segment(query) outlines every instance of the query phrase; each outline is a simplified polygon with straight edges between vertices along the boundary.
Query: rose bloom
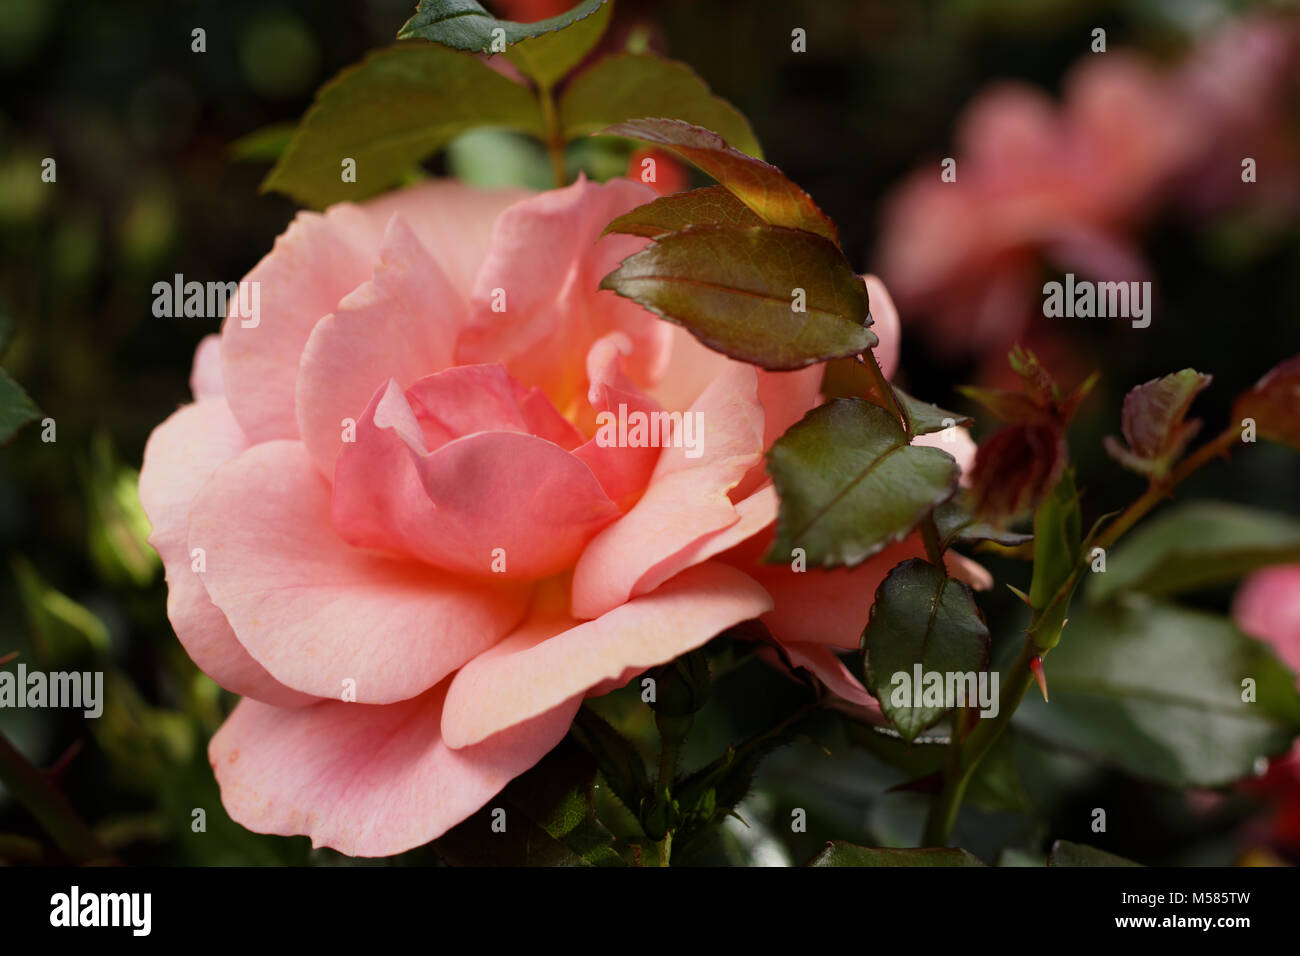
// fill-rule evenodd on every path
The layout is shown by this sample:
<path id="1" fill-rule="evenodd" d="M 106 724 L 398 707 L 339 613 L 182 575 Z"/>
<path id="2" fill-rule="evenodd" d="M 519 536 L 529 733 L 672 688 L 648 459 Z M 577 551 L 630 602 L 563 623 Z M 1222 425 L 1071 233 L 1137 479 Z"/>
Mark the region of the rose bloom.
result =
<path id="1" fill-rule="evenodd" d="M 856 647 L 877 586 L 892 566 L 924 551 L 914 535 L 853 570 L 806 571 L 758 562 L 771 540 L 778 500 L 764 470 L 764 449 L 819 402 L 821 367 L 776 374 L 730 360 L 597 283 L 646 239 L 600 235 L 608 221 L 656 197 L 649 187 L 627 180 L 579 183 L 536 195 L 433 182 L 369 201 L 300 214 L 245 280 L 261 284 L 257 321 L 229 312 L 221 333 L 199 344 L 191 381 L 194 398 L 155 430 L 146 447 L 139 492 L 167 573 L 169 619 L 196 665 L 242 699 L 211 741 L 209 755 L 228 813 L 249 830 L 297 836 L 351 855 L 385 856 L 428 842 L 473 813 L 562 739 L 582 701 L 697 647 L 736 623 L 761 616 L 794 663 L 855 704 L 875 704 L 832 651 Z M 612 447 L 596 438 L 599 414 L 698 412 L 702 447 Z M 880 358 L 888 372 L 897 359 L 898 319 L 881 284 L 868 277 Z M 964 434 L 926 437 L 968 461 L 972 447 Z M 953 571 L 978 582 L 980 569 L 953 555 Z"/>
<path id="2" fill-rule="evenodd" d="M 1233 616 L 1243 631 L 1268 643 L 1281 661 L 1295 673 L 1300 674 L 1300 564 L 1267 568 L 1253 574 L 1243 583 L 1234 600 Z M 1300 741 L 1289 753 L 1273 759 L 1265 775 L 1250 787 L 1271 803 L 1274 809 L 1270 835 L 1291 851 L 1300 853 Z"/>

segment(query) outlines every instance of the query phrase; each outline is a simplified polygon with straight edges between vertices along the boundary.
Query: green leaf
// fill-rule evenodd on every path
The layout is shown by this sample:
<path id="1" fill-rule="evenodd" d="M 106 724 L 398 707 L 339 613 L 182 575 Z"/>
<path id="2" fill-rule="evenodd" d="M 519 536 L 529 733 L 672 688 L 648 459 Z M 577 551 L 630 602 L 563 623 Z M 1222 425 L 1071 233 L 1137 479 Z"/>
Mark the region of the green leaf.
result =
<path id="1" fill-rule="evenodd" d="M 955 498 L 942 504 L 935 509 L 934 516 L 942 547 L 946 549 L 956 542 L 973 542 L 990 541 L 1010 548 L 1033 541 L 1033 535 L 1006 530 L 982 521 L 968 511 L 961 501 Z"/>
<path id="2" fill-rule="evenodd" d="M 406 43 L 378 50 L 360 64 L 347 68 L 321 88 L 289 145 L 264 182 L 262 189 L 281 192 L 318 209 L 338 201 L 363 199 L 396 184 L 417 163 L 472 127 L 496 126 L 542 137 L 541 117 L 530 91 L 493 71 L 472 56 L 427 43 Z M 342 162 L 346 157 L 356 161 L 356 182 L 342 182 Z"/>
<path id="3" fill-rule="evenodd" d="M 1062 840 L 1058 840 L 1053 843 L 1047 862 L 1048 867 L 1140 867 L 1140 864 L 1114 854 L 1084 845 Z"/>
<path id="4" fill-rule="evenodd" d="M 1257 760 L 1286 751 L 1300 729 L 1300 702 L 1295 679 L 1264 644 L 1247 637 L 1225 618 L 1134 595 L 1098 609 L 1073 609 L 1067 636 L 1044 661 L 1051 690 L 1050 705 L 1034 694 L 1027 695 L 1015 717 L 1015 726 L 1050 743 L 1117 766 L 1135 776 L 1179 787 L 1223 785 L 1252 774 Z M 1253 680 L 1254 702 L 1243 701 L 1245 679 Z"/>
<path id="5" fill-rule="evenodd" d="M 109 581 L 144 587 L 154 579 L 161 564 L 158 554 L 147 542 L 151 527 L 138 496 L 139 472 L 122 464 L 106 432 L 98 432 L 92 442 L 90 460 L 79 468 L 87 506 L 87 526 L 88 550 L 101 574 Z"/>
<path id="6" fill-rule="evenodd" d="M 574 726 L 574 732 L 593 757 L 602 775 L 617 798 L 634 814 L 639 814 L 644 798 L 652 792 L 643 758 L 631 743 L 590 707 L 584 706 L 579 710 Z"/>
<path id="7" fill-rule="evenodd" d="M 979 867 L 984 865 L 980 860 L 964 849 L 954 848 L 899 849 L 887 848 L 866 848 L 840 841 L 829 841 L 827 846 L 809 861 L 808 866 L 823 867 Z"/>
<path id="8" fill-rule="evenodd" d="M 981 614 L 966 586 L 948 577 L 945 571 L 920 559 L 911 559 L 895 567 L 878 588 L 863 639 L 867 655 L 866 686 L 880 703 L 883 713 L 893 721 L 905 740 L 911 741 L 923 730 L 933 725 L 952 708 L 941 703 L 925 707 L 894 702 L 895 693 L 903 687 L 911 689 L 906 698 L 914 701 L 921 698 L 929 675 L 936 674 L 944 684 L 948 674 L 976 673 L 987 668 L 989 653 L 989 634 Z M 920 666 L 924 681 L 918 687 L 914 679 L 916 666 Z M 907 684 L 895 684 L 895 675 L 904 675 Z M 967 703 L 977 706 L 977 697 Z"/>
<path id="9" fill-rule="evenodd" d="M 857 564 L 907 535 L 931 509 L 954 494 L 960 472 L 953 457 L 935 448 L 909 445 L 900 421 L 885 410 L 862 399 L 835 399 L 815 409 L 778 439 L 768 454 L 768 471 L 772 475 L 781 500 L 776 538 L 767 560 L 787 562 L 794 548 L 804 548 L 809 564 L 829 566 Z"/>
<path id="10" fill-rule="evenodd" d="M 1300 560 L 1300 521 L 1285 515 L 1241 505 L 1205 501 L 1177 505 L 1131 532 L 1107 557 L 1106 572 L 1092 575 L 1087 597 L 1094 603 L 1104 601 L 1123 591 L 1139 591 L 1154 595 L 1171 595 L 1211 585 L 1232 582 L 1258 567 Z"/>
<path id="11" fill-rule="evenodd" d="M 25 425 L 39 418 L 41 413 L 20 385 L 0 368 L 0 443 L 7 442 Z"/>
<path id="12" fill-rule="evenodd" d="M 908 422 L 909 429 L 912 435 L 922 435 L 946 430 L 951 427 L 972 425 L 974 421 L 969 417 L 948 411 L 930 403 L 915 398 L 897 388 L 893 388 L 894 393 Z"/>
<path id="13" fill-rule="evenodd" d="M 613 2 L 602 4 L 593 12 L 557 30 L 523 39 L 508 48 L 506 55 L 521 71 L 545 90 L 552 87 L 582 61 L 596 45 L 607 28 L 613 9 Z"/>
<path id="14" fill-rule="evenodd" d="M 589 752 L 568 737 L 533 768 L 513 781 L 478 814 L 434 843 L 436 851 L 451 862 L 466 865 L 577 865 L 622 866 L 623 861 L 613 848 L 613 836 L 597 821 L 591 803 L 597 767 Z M 504 834 L 492 830 L 492 809 L 505 809 L 506 827 Z"/>
<path id="15" fill-rule="evenodd" d="M 1034 570 L 1029 595 L 1032 608 L 1043 611 L 1075 572 L 1081 546 L 1081 518 L 1077 491 L 1071 471 L 1067 467 L 1053 491 L 1037 508 L 1034 518 Z"/>
<path id="16" fill-rule="evenodd" d="M 838 245 L 838 237 L 834 226 L 806 192 L 790 180 L 776 167 L 750 156 L 731 146 L 717 132 L 674 119 L 642 118 L 620 123 L 603 130 L 603 134 L 623 136 L 664 147 L 692 163 L 731 191 L 765 221 L 775 225 L 812 232 Z"/>
<path id="17" fill-rule="evenodd" d="M 658 239 L 691 226 L 703 225 L 745 227 L 763 226 L 763 220 L 723 186 L 711 186 L 661 197 L 613 220 L 605 229 L 604 234 L 613 233 L 637 235 L 652 239 Z"/>
<path id="18" fill-rule="evenodd" d="M 835 356 L 855 354 L 876 345 L 875 335 L 864 325 L 869 312 L 865 286 L 832 243 L 809 233 L 772 226 L 749 227 L 696 226 L 667 236 L 626 259 L 601 281 L 601 288 L 610 289 L 690 331 L 707 346 L 740 360 L 771 369 L 795 369 Z M 804 311 L 795 311 L 798 300 L 795 290 L 802 290 Z"/>
<path id="19" fill-rule="evenodd" d="M 101 655 L 107 652 L 109 645 L 109 630 L 99 617 L 47 583 L 28 560 L 21 556 L 14 556 L 11 563 L 28 623 L 32 630 L 40 663 L 57 667 L 83 658 L 86 654 Z"/>
<path id="20" fill-rule="evenodd" d="M 560 123 L 566 140 L 602 132 L 642 140 L 640 133 L 621 133 L 606 129 L 612 125 L 648 117 L 670 117 L 715 133 L 745 157 L 762 157 L 762 150 L 747 119 L 730 103 L 712 93 L 707 84 L 687 65 L 648 53 L 623 53 L 602 58 L 572 77 L 559 102 Z"/>
<path id="21" fill-rule="evenodd" d="M 1272 369 L 1249 391 L 1240 396 L 1234 405 L 1233 416 L 1238 423 L 1247 418 L 1254 419 L 1259 436 L 1300 450 L 1300 356 L 1295 356 Z"/>
<path id="22" fill-rule="evenodd" d="M 486 53 L 504 51 L 494 46 L 494 41 L 514 44 L 526 39 L 566 28 L 575 22 L 598 11 L 607 0 L 582 0 L 566 13 L 530 23 L 496 19 L 476 0 L 419 0 L 415 14 L 403 25 L 398 34 L 398 39 L 420 39 L 433 41 L 459 50 Z"/>
<path id="23" fill-rule="evenodd" d="M 248 162 L 275 162 L 284 153 L 292 139 L 297 125 L 288 121 L 262 127 L 231 143 L 227 148 L 227 154 L 232 160 Z"/>

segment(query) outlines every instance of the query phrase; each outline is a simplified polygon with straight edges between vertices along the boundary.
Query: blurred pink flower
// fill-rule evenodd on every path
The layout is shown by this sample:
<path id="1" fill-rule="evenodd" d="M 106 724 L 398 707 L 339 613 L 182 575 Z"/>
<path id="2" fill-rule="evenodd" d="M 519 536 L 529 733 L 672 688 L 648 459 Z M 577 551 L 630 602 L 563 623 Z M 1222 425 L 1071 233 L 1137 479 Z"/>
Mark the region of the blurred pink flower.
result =
<path id="1" fill-rule="evenodd" d="M 1268 643 L 1277 655 L 1293 672 L 1300 674 L 1300 565 L 1270 567 L 1252 575 L 1243 583 L 1236 596 L 1232 613 L 1243 631 Z M 1250 786 L 1273 804 L 1272 837 L 1300 852 L 1300 741 L 1289 753 L 1272 761 L 1265 776 Z"/>
<path id="2" fill-rule="evenodd" d="M 877 265 L 904 310 L 925 324 L 937 349 L 953 355 L 1003 353 L 1014 341 L 1057 334 L 1041 322 L 1043 264 L 1101 281 L 1133 281 L 1148 278 L 1135 238 L 1154 212 L 1175 200 L 1195 211 L 1209 211 L 1246 200 L 1269 206 L 1296 200 L 1297 170 L 1294 131 L 1286 129 L 1286 95 L 1294 90 L 1297 33 L 1292 22 L 1262 18 L 1233 25 L 1207 39 L 1174 70 L 1161 70 L 1136 55 L 1116 51 L 1086 56 L 1066 77 L 1061 103 L 1022 83 L 999 83 L 978 94 L 959 121 L 956 137 L 956 182 L 941 182 L 939 164 L 915 171 L 886 201 Z M 1241 161 L 1247 155 L 1259 162 L 1260 184 L 1243 184 Z"/>

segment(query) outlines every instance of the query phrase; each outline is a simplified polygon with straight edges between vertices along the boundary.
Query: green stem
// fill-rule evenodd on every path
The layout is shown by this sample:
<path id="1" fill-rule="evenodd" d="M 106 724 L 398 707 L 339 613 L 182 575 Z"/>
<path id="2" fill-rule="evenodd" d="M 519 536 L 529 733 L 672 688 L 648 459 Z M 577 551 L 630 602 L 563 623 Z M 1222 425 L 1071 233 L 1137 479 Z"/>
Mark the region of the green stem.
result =
<path id="1" fill-rule="evenodd" d="M 931 805 L 924 832 L 924 846 L 942 846 L 946 844 L 970 779 L 982 759 L 1010 723 L 1034 678 L 1029 664 L 1034 657 L 1045 653 L 1056 635 L 1044 635 L 1040 644 L 1039 625 L 1061 621 L 1083 573 L 1083 557 L 1094 547 L 1109 548 L 1186 478 L 1214 458 L 1224 455 L 1240 436 L 1236 426 L 1230 426 L 1183 461 L 1164 480 L 1151 482 L 1146 492 L 1126 508 L 1097 538 L 1082 549 L 1081 562 L 1045 608 L 1035 611 L 1019 656 L 1002 684 L 998 717 L 983 720 L 963 739 L 954 739 L 955 755 L 951 764 L 945 769 L 943 786 Z"/>
<path id="2" fill-rule="evenodd" d="M 4 735 L 0 733 L 0 780 L 14 797 L 37 819 L 63 852 L 79 861 L 108 860 L 111 855 L 87 823 L 80 818 L 65 796 L 44 773 L 30 763 L 9 741 Z"/>
<path id="3" fill-rule="evenodd" d="M 551 163 L 553 177 L 556 188 L 562 188 L 568 185 L 568 180 L 565 156 L 565 142 L 552 92 L 549 88 L 538 89 L 538 98 L 542 113 L 545 132 L 545 143 Z"/>

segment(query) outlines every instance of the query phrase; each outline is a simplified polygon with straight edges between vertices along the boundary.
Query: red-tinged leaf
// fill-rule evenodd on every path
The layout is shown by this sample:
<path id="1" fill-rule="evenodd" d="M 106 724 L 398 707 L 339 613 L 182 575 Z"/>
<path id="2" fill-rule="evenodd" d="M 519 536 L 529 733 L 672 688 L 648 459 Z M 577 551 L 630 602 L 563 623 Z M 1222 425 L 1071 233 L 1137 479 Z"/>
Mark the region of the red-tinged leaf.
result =
<path id="1" fill-rule="evenodd" d="M 1255 421 L 1258 435 L 1300 450 L 1300 356 L 1296 356 L 1278 365 L 1266 375 L 1249 391 L 1239 397 L 1234 406 L 1234 416 L 1239 423 L 1247 417 Z"/>
<path id="2" fill-rule="evenodd" d="M 1062 428 L 1069 423 L 1078 407 L 1091 391 L 1100 376 L 1092 374 L 1069 394 L 1063 394 L 1052 377 L 1032 352 L 1016 346 L 1008 356 L 1010 364 L 1022 381 L 1020 391 L 971 387 L 958 387 L 960 392 L 985 407 L 1008 424 L 1052 424 Z"/>
<path id="3" fill-rule="evenodd" d="M 1155 475 L 1164 473 L 1181 455 L 1202 424 L 1199 420 L 1185 421 L 1185 417 L 1195 396 L 1210 383 L 1212 377 L 1189 368 L 1133 388 L 1125 398 L 1122 416 L 1122 428 L 1127 448 L 1108 435 L 1104 445 L 1110 455 L 1127 467 L 1142 474 Z"/>
<path id="4" fill-rule="evenodd" d="M 658 239 L 693 225 L 706 225 L 744 227 L 762 226 L 765 221 L 723 186 L 710 186 L 659 198 L 615 219 L 606 227 L 605 232 L 637 235 L 652 239 Z"/>
<path id="5" fill-rule="evenodd" d="M 1066 465 L 1068 454 L 1063 432 L 1052 425 L 1023 424 L 1005 427 L 980 443 L 971 475 L 970 495 L 973 511 L 980 517 L 999 524 L 1030 511 L 1056 486 Z"/>
<path id="6" fill-rule="evenodd" d="M 677 120 L 659 118 L 632 119 L 606 128 L 600 133 L 635 139 L 661 146 L 675 152 L 714 178 L 769 224 L 812 232 L 838 245 L 838 235 L 832 222 L 816 205 L 808 194 L 790 180 L 776 167 L 752 157 L 729 145 L 721 136 L 707 129 Z"/>
<path id="7" fill-rule="evenodd" d="M 697 226 L 671 234 L 628 258 L 602 281 L 601 288 L 610 289 L 688 330 L 709 347 L 740 360 L 776 370 L 796 369 L 833 357 L 860 353 L 876 345 L 876 337 L 865 325 L 870 316 L 866 287 L 831 242 L 809 233 L 767 225 L 754 227 Z"/>

